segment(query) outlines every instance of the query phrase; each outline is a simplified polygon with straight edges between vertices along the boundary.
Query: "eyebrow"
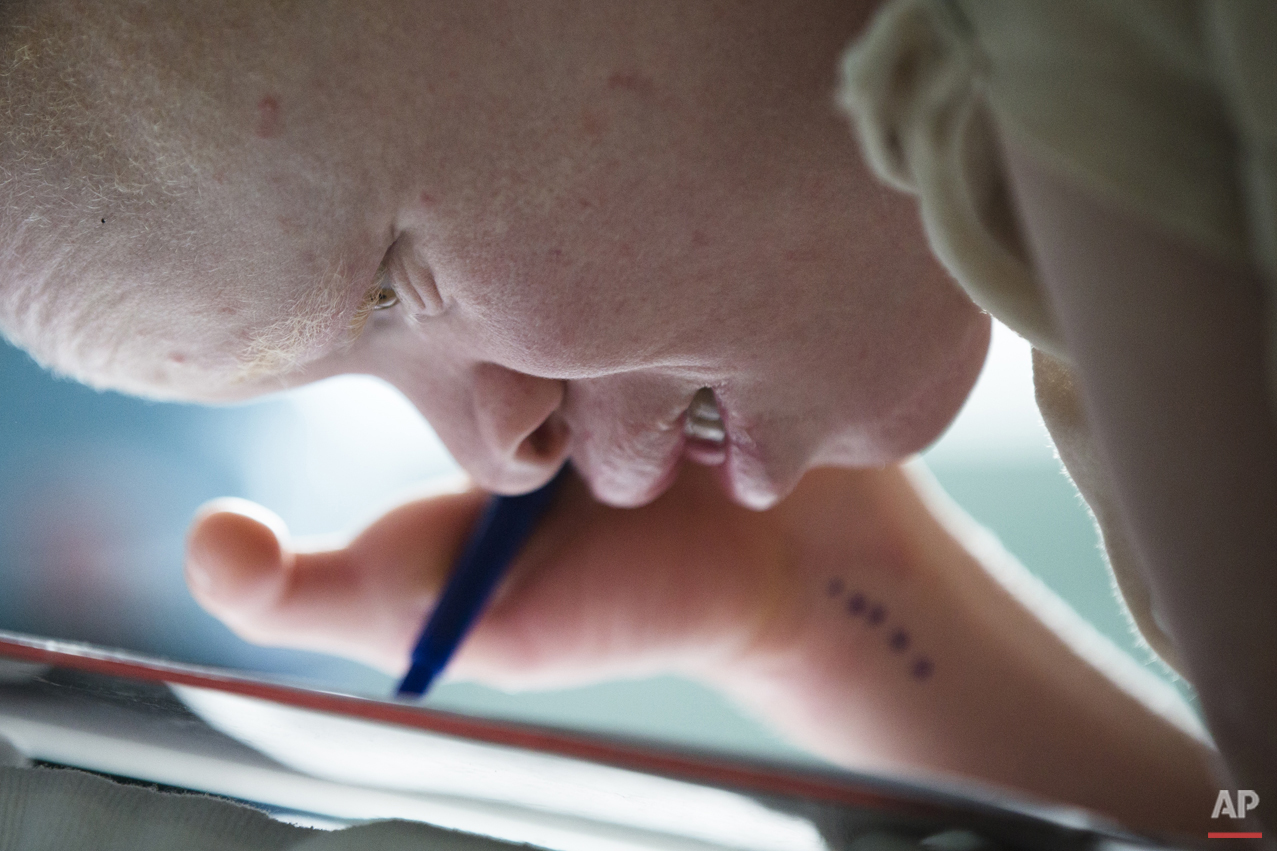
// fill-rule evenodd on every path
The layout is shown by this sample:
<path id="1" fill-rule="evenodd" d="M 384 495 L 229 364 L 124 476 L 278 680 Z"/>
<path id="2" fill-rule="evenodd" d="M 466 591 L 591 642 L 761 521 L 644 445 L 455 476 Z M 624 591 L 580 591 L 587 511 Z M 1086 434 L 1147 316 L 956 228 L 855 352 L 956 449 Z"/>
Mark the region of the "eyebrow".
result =
<path id="1" fill-rule="evenodd" d="M 287 316 L 259 330 L 240 353 L 236 381 L 240 382 L 275 376 L 281 377 L 329 352 L 348 348 L 354 344 L 364 330 L 372 310 L 371 287 L 362 293 L 352 312 L 350 305 L 350 282 L 340 274 L 329 274 L 322 285 L 314 288 L 308 295 L 292 305 Z"/>
<path id="2" fill-rule="evenodd" d="M 338 345 L 348 347 L 354 344 L 363 332 L 374 310 L 378 290 L 383 286 L 385 264 L 383 263 L 378 269 L 372 284 L 351 316 L 344 338 Z"/>

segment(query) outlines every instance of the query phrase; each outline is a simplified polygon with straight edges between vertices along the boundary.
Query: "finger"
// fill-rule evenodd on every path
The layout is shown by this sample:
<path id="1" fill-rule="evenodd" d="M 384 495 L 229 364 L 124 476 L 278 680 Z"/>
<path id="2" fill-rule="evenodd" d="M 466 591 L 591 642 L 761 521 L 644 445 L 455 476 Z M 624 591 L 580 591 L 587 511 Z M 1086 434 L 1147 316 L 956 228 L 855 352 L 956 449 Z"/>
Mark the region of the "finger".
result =
<path id="1" fill-rule="evenodd" d="M 232 618 L 271 607 L 279 594 L 290 567 L 291 554 L 287 549 L 287 531 L 281 519 L 261 506 L 240 499 L 222 499 L 208 503 L 197 512 L 188 535 L 185 574 L 188 585 L 194 597 L 214 614 Z"/>
<path id="2" fill-rule="evenodd" d="M 754 513 L 725 501 L 713 477 L 698 469 L 685 472 L 668 493 L 644 508 L 617 510 L 596 503 L 580 480 L 570 478 L 510 569 L 496 595 L 449 667 L 449 676 L 476 679 L 509 688 L 541 687 L 590 681 L 605 676 L 634 676 L 672 669 L 692 671 L 719 666 L 760 644 L 760 634 L 787 632 L 770 626 L 792 618 L 790 582 L 784 581 L 777 549 L 785 540 L 773 529 L 772 515 Z M 324 651 L 363 661 L 399 675 L 405 669 L 409 652 L 487 496 L 475 491 L 410 501 L 383 515 L 344 547 L 311 552 L 295 551 L 277 517 L 243 502 L 218 503 L 201 512 L 191 533 L 189 574 L 196 598 L 240 635 L 257 643 Z"/>
<path id="3" fill-rule="evenodd" d="M 404 504 L 380 518 L 345 547 L 296 553 L 279 518 L 261 507 L 241 500 L 219 500 L 198 512 L 188 539 L 187 578 L 195 599 L 240 636 L 255 643 L 325 651 L 353 658 L 396 673 L 402 669 L 422 619 L 443 581 L 444 573 L 481 503 L 481 494 L 457 494 Z"/>

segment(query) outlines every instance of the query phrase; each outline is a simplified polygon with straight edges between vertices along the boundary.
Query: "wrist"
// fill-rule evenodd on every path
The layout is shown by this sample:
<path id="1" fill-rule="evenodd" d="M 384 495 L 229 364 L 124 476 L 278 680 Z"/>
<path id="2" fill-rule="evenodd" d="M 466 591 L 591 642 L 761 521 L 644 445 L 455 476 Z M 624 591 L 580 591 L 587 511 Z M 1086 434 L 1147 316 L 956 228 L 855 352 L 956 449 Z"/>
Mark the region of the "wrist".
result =
<path id="1" fill-rule="evenodd" d="M 851 481 L 855 498 L 834 509 L 782 503 L 790 607 L 733 670 L 719 672 L 714 681 L 809 749 L 847 767 L 897 774 L 962 776 L 1113 814 L 1136 827 L 1186 830 L 1214 792 L 1208 747 L 1151 707 L 1148 695 L 1130 687 L 1130 679 L 1149 676 L 1091 630 L 955 509 L 934 498 L 907 471 L 877 471 L 869 480 L 818 481 L 805 493 L 826 503 Z M 1119 660 L 1095 664 L 1104 653 Z"/>
<path id="2" fill-rule="evenodd" d="M 767 578 L 767 615 L 760 617 L 742 660 L 744 670 L 772 666 L 776 660 L 799 661 L 831 641 L 828 618 L 859 618 L 865 625 L 887 627 L 896 614 L 887 608 L 888 598 L 898 595 L 901 588 L 934 585 L 938 565 L 947 561 L 936 551 L 942 530 L 932 515 L 925 510 L 902 468 L 894 467 L 868 470 L 817 469 L 808 474 L 793 494 L 759 519 L 766 523 L 765 535 L 776 542 L 771 548 L 763 548 L 769 569 L 758 571 Z"/>

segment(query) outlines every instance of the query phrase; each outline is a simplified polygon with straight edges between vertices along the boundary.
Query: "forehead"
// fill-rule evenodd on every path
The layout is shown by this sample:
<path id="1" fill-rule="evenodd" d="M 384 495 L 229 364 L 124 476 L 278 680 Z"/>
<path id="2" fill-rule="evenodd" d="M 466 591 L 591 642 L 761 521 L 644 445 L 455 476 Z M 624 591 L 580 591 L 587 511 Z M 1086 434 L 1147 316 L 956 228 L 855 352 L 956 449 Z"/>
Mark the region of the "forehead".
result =
<path id="1" fill-rule="evenodd" d="M 263 192 L 260 167 L 225 157 L 223 179 L 196 174 L 182 183 L 135 182 L 121 192 L 118 182 L 95 175 L 91 163 L 58 162 L 57 183 L 45 173 L 15 176 L 0 184 L 0 325 L 11 338 L 53 369 L 94 385 L 159 397 L 214 398 L 237 393 L 243 384 L 279 376 L 342 343 L 373 277 L 380 254 L 379 236 L 362 221 L 361 211 L 316 191 L 313 178 L 282 165 Z"/>
<path id="2" fill-rule="evenodd" d="M 257 74 L 230 82 L 213 72 L 198 80 L 167 74 L 162 60 L 120 63 L 132 44 L 122 10 L 111 21 L 90 10 L 85 23 L 68 19 L 69 4 L 45 3 L 40 17 L 22 12 L 0 22 L 0 328 L 51 367 L 87 382 L 154 396 L 205 397 L 233 392 L 237 386 L 282 373 L 339 343 L 377 261 L 377 240 L 364 217 L 349 152 L 314 144 L 315 134 L 279 132 L 279 110 L 292 120 L 323 108 Z M 151 37 L 173 24 L 157 17 Z M 266 119 L 276 122 L 272 132 L 261 132 Z"/>
<path id="3" fill-rule="evenodd" d="M 54 246 L 36 241 L 8 252 L 0 288 L 4 291 L 4 326 L 9 335 L 46 365 L 92 385 L 156 397 L 214 399 L 237 396 L 248 386 L 265 385 L 339 345 L 350 335 L 358 303 L 352 270 L 344 266 L 328 267 L 318 258 L 307 265 L 308 250 L 297 251 L 291 267 L 271 262 L 290 252 L 276 248 L 266 255 L 244 250 L 228 238 L 222 263 L 191 262 L 217 251 L 194 252 L 194 257 L 167 250 L 152 252 L 145 247 L 71 238 Z M 149 246 L 159 247 L 152 231 Z"/>

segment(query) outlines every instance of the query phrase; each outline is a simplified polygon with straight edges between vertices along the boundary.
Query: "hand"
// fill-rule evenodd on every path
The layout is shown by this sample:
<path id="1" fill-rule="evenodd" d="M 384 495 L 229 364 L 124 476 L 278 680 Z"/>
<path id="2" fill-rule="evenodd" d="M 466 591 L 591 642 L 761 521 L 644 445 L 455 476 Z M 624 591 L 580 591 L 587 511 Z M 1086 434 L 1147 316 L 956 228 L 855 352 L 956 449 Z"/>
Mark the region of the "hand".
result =
<path id="1" fill-rule="evenodd" d="M 795 635 L 802 624 L 798 600 L 805 590 L 783 521 L 807 501 L 824 497 L 818 474 L 789 501 L 788 511 L 754 513 L 727 502 L 708 470 L 688 467 L 671 490 L 644 509 L 617 510 L 596 503 L 578 478 L 568 479 L 542 523 L 508 573 L 502 588 L 448 670 L 450 676 L 472 677 L 508 687 L 559 684 L 674 669 L 692 674 L 733 664 Z M 263 509 L 238 500 L 213 502 L 198 514 L 190 534 L 187 576 L 195 599 L 244 638 L 257 643 L 325 651 L 360 660 L 393 673 L 401 673 L 424 620 L 487 496 L 473 491 L 435 495 L 403 504 L 381 517 L 343 547 L 318 550 L 294 549 L 280 521 Z M 870 520 L 879 511 L 870 507 L 891 472 L 861 471 L 835 474 L 860 492 L 857 505 L 840 504 L 861 519 L 864 552 L 885 550 L 886 525 Z M 876 556 L 865 561 L 864 570 L 880 570 Z M 855 552 L 839 552 L 847 563 L 856 564 Z"/>
<path id="2" fill-rule="evenodd" d="M 1114 814 L 1133 826 L 1195 831 L 1203 825 L 1218 787 L 1209 769 L 1213 753 L 1182 724 L 1150 708 L 1162 700 L 1131 660 L 1085 658 L 1055 630 L 1086 632 L 1040 599 L 1013 561 L 991 570 L 964 545 L 971 527 L 957 514 L 937 507 L 911 475 L 896 467 L 879 470 L 819 470 L 809 473 L 794 493 L 770 511 L 754 513 L 727 502 L 708 471 L 689 467 L 670 491 L 645 508 L 620 510 L 597 504 L 578 480 L 567 482 L 448 672 L 508 687 L 539 686 L 674 670 L 718 685 L 806 747 L 849 767 L 887 772 L 962 775 Z M 418 631 L 486 496 L 469 491 L 415 500 L 388 512 L 342 548 L 294 552 L 276 519 L 245 503 L 212 505 L 198 516 L 190 537 L 188 576 L 197 599 L 250 641 L 334 652 L 401 673 Z M 1034 604 L 1052 610 L 1052 629 L 1035 616 Z"/>

